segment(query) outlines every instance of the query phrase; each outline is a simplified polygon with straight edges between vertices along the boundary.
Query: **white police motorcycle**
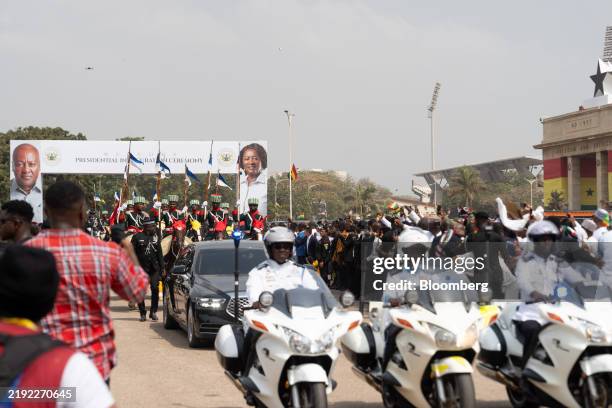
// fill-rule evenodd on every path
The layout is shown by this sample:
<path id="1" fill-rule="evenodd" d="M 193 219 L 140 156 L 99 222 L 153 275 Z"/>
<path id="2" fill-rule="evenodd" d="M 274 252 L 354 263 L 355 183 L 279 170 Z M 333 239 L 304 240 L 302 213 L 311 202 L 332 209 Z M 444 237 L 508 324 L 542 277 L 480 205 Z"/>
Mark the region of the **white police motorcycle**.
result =
<path id="1" fill-rule="evenodd" d="M 513 320 L 519 303 L 508 303 L 494 324 L 484 330 L 480 337 L 481 350 L 478 357 L 477 368 L 484 375 L 506 386 L 508 397 L 513 407 L 561 406 L 566 407 L 609 407 L 612 403 L 612 309 L 609 289 L 597 282 L 585 282 L 572 286 L 563 283 L 558 284 L 550 301 L 537 303 L 539 313 L 546 321 L 538 335 L 538 343 L 522 371 L 521 369 L 524 341 Z"/>
<path id="2" fill-rule="evenodd" d="M 483 323 L 478 303 L 478 296 L 475 291 L 418 290 L 405 292 L 404 307 L 388 308 L 388 316 L 375 309 L 371 310 L 372 325 L 364 324 L 347 334 L 342 340 L 343 351 L 353 364 L 354 372 L 381 393 L 385 407 L 475 407 L 475 392 L 472 377 L 472 363 L 477 353 L 479 329 Z M 430 274 L 418 274 L 419 278 L 435 282 L 457 282 L 461 280 L 460 276 L 450 271 Z M 385 353 L 386 343 L 384 328 L 384 319 L 390 319 L 390 325 L 397 333 L 391 349 Z"/>
<path id="3" fill-rule="evenodd" d="M 242 327 L 234 325 L 224 325 L 214 341 L 218 359 L 229 379 L 243 394 L 248 405 L 262 407 L 327 408 L 327 395 L 337 386 L 332 376 L 340 351 L 337 345 L 339 339 L 349 331 L 359 326 L 362 320 L 361 313 L 342 309 L 322 280 L 318 278 L 319 288 L 315 290 L 300 288 L 262 293 L 259 299 L 260 309 L 245 310 L 244 319 L 249 331 L 243 343 Z M 348 307 L 354 302 L 354 296 L 346 291 L 341 297 L 342 306 Z"/>

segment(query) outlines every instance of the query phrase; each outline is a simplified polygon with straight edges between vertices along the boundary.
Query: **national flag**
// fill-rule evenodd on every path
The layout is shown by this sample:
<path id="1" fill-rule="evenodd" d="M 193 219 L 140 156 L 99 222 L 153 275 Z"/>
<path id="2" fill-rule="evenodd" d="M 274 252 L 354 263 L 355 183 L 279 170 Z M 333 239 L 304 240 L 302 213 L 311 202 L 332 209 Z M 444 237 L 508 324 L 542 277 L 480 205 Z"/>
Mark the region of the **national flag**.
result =
<path id="1" fill-rule="evenodd" d="M 115 201 L 119 201 L 120 199 L 119 193 L 118 192 L 114 192 L 114 199 Z"/>
<path id="2" fill-rule="evenodd" d="M 166 164 L 161 161 L 160 157 L 160 153 L 158 153 L 156 160 L 156 165 L 158 172 L 160 172 L 162 176 L 162 178 L 166 175 L 170 175 L 171 173 L 170 169 Z"/>
<path id="3" fill-rule="evenodd" d="M 229 188 L 231 191 L 232 189 L 228 184 L 224 178 L 220 173 L 218 173 L 216 185 L 219 186 Z"/>
<path id="4" fill-rule="evenodd" d="M 136 168 L 141 174 L 142 172 L 142 168 L 141 166 L 145 164 L 140 160 L 137 158 L 130 152 L 129 155 L 129 164 Z"/>
<path id="5" fill-rule="evenodd" d="M 209 156 L 208 165 L 209 165 L 211 169 L 212 167 L 213 161 L 212 150 L 212 148 Z"/>
<path id="6" fill-rule="evenodd" d="M 290 176 L 292 181 L 296 181 L 298 178 L 298 171 L 294 164 L 293 163 L 291 167 Z"/>
<path id="7" fill-rule="evenodd" d="M 154 202 L 158 201 L 157 192 L 154 192 L 154 194 L 152 200 Z"/>
<path id="8" fill-rule="evenodd" d="M 102 200 L 99 195 L 99 193 L 94 193 L 94 201 L 97 202 L 101 202 Z"/>

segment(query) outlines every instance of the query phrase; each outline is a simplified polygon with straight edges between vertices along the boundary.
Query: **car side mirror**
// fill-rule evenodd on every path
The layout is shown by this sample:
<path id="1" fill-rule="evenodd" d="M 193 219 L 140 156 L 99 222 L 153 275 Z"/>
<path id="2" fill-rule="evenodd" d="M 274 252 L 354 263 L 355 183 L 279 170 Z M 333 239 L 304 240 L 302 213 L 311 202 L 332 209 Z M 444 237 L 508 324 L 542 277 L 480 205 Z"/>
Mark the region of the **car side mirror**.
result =
<path id="1" fill-rule="evenodd" d="M 187 268 L 183 265 L 174 266 L 171 272 L 172 275 L 185 275 L 187 271 Z"/>

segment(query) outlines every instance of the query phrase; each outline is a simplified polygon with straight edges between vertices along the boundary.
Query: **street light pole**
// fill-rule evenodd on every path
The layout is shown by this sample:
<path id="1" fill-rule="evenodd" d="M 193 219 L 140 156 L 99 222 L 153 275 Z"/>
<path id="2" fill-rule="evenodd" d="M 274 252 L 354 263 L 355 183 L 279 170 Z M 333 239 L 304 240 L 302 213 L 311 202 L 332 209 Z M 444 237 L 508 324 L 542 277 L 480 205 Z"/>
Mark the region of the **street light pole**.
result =
<path id="1" fill-rule="evenodd" d="M 526 181 L 528 181 L 530 185 L 530 206 L 533 210 L 533 184 L 536 180 L 537 182 L 537 178 L 531 180 L 530 179 L 526 179 Z"/>
<path id="2" fill-rule="evenodd" d="M 287 116 L 289 128 L 289 162 L 290 160 L 289 167 L 289 218 L 293 220 L 292 213 L 292 174 L 291 176 L 293 166 L 292 151 L 293 136 L 292 133 L 292 117 L 296 115 L 287 110 L 284 111 Z"/>
<path id="3" fill-rule="evenodd" d="M 430 127 L 431 149 L 431 165 L 432 173 L 435 169 L 435 163 L 434 124 L 434 113 L 437 103 L 439 92 L 441 85 L 439 82 L 436 82 L 434 88 L 430 105 L 427 109 L 429 113 L 428 116 L 430 119 Z M 438 208 L 437 207 L 437 183 L 435 179 L 435 175 L 432 175 L 434 183 L 434 207 Z"/>

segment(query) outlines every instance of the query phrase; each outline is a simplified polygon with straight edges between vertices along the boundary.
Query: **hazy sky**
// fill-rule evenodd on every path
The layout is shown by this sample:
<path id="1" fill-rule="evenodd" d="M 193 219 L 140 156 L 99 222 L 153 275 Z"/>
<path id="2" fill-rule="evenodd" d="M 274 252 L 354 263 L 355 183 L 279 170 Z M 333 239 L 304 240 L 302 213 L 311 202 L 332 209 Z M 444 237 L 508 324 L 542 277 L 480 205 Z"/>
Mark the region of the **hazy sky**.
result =
<path id="1" fill-rule="evenodd" d="M 612 1 L 464 1 L 353 0 L 339 1 L 254 0 L 184 1 L 53 1 L 1 0 L 0 5 L 0 131 L 28 125 L 55 126 L 86 134 L 89 139 L 112 139 L 125 136 L 143 136 L 148 139 L 201 140 L 268 139 L 271 170 L 288 168 L 287 122 L 283 109 L 294 110 L 295 162 L 298 168 L 344 169 L 357 177 L 367 177 L 401 192 L 409 192 L 411 175 L 430 168 L 429 125 L 426 113 L 435 81 L 442 83 L 437 113 L 437 165 L 444 167 L 521 155 L 540 155 L 530 147 L 542 138 L 539 118 L 573 111 L 594 92 L 589 76 L 594 73 L 598 56 L 602 54 L 605 25 L 612 25 Z"/>

